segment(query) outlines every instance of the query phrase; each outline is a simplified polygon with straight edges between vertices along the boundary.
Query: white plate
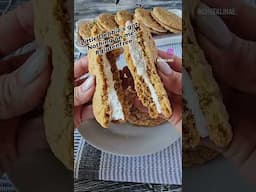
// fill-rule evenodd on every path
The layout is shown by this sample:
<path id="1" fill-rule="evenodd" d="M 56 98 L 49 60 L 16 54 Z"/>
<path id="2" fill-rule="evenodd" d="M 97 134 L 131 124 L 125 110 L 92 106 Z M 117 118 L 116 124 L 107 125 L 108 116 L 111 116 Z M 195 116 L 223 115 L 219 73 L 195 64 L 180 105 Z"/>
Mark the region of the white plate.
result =
<path id="1" fill-rule="evenodd" d="M 151 127 L 139 127 L 129 124 L 111 124 L 110 128 L 106 129 L 101 127 L 95 120 L 88 121 L 79 128 L 79 132 L 80 132 L 87 142 L 96 148 L 105 152 L 123 156 L 134 156 L 145 155 L 155 153 L 160 151 L 168 147 L 180 137 L 177 131 L 168 123 L 163 124 L 159 126 L 150 128 Z"/>

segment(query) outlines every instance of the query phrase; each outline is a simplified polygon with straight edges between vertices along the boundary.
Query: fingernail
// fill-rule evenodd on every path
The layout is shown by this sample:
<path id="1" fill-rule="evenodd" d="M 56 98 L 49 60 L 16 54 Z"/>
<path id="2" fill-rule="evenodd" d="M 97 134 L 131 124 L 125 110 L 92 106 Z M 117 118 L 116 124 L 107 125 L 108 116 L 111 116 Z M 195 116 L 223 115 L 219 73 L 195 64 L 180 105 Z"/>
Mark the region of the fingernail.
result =
<path id="1" fill-rule="evenodd" d="M 168 48 L 167 50 L 167 54 L 171 57 L 175 56 L 174 55 L 174 51 L 173 48 Z"/>
<path id="2" fill-rule="evenodd" d="M 212 15 L 208 14 L 207 16 L 207 10 L 211 10 L 210 9 L 207 5 L 200 3 L 199 7 L 198 7 L 196 19 L 197 29 L 200 32 L 205 36 L 213 43 L 214 43 L 216 47 L 223 48 L 227 48 L 231 45 L 232 39 L 232 34 L 229 30 L 228 28 L 219 16 L 211 14 Z M 200 14 L 202 13 L 202 10 L 204 14 Z"/>
<path id="3" fill-rule="evenodd" d="M 159 71 L 163 73 L 165 75 L 171 75 L 172 71 L 171 67 L 169 66 L 167 62 L 166 62 L 161 58 L 159 56 L 157 64 Z"/>
<path id="4" fill-rule="evenodd" d="M 83 80 L 88 78 L 90 74 L 88 73 L 85 74 L 76 79 L 76 81 L 78 81 Z"/>
<path id="5" fill-rule="evenodd" d="M 91 89 L 89 88 L 93 85 L 95 77 L 95 76 L 90 74 L 83 84 L 82 85 L 82 91 L 85 92 L 89 89 Z"/>
<path id="6" fill-rule="evenodd" d="M 41 47 L 37 49 L 33 54 L 25 63 L 21 68 L 19 72 L 18 70 L 19 78 L 20 82 L 24 85 L 30 84 L 33 81 L 47 68 L 48 64 L 48 49 L 44 47 Z"/>

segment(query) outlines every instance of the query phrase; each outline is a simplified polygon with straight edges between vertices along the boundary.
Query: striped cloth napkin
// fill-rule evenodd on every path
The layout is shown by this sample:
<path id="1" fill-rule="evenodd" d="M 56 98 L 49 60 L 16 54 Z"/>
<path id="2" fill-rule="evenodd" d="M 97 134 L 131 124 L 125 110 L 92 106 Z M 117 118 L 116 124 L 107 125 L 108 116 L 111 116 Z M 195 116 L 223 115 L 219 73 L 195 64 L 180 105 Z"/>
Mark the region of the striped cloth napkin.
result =
<path id="1" fill-rule="evenodd" d="M 87 144 L 78 131 L 76 130 L 74 134 L 74 160 L 75 168 L 74 173 L 75 178 L 80 180 L 83 179 L 102 180 L 111 181 L 130 182 L 149 183 L 161 184 L 180 185 L 182 184 L 182 161 L 181 156 L 182 152 L 181 139 L 177 140 L 177 141 L 167 148 L 154 154 L 150 155 L 135 157 L 124 157 L 102 152 Z M 182 51 L 180 42 L 166 46 L 159 47 L 163 50 L 167 50 L 169 48 L 173 48 L 174 52 L 177 56 L 181 57 Z M 74 56 L 78 58 L 82 55 L 80 54 Z"/>
<path id="2" fill-rule="evenodd" d="M 75 152 L 75 168 L 74 170 L 75 178 L 81 180 L 81 179 L 100 180 L 112 181 L 127 182 L 150 183 L 160 184 L 181 185 L 182 180 L 181 147 L 181 139 L 180 139 L 167 148 L 157 153 L 151 155 L 135 157 L 123 157 L 102 152 L 96 149 L 85 142 L 77 131 L 75 134 L 75 141 L 77 145 Z"/>
<path id="3" fill-rule="evenodd" d="M 0 192 L 15 192 L 16 190 L 12 183 L 11 182 L 6 175 L 2 175 L 4 176 L 0 176 Z"/>

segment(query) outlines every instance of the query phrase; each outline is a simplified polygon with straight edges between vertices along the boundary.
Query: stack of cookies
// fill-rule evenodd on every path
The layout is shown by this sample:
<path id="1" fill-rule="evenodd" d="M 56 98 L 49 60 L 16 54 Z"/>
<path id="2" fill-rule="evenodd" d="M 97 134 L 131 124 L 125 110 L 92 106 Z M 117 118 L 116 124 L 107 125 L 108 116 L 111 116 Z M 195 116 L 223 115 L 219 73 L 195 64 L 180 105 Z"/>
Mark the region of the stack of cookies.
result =
<path id="1" fill-rule="evenodd" d="M 135 20 L 140 22 L 144 24 L 149 30 L 152 34 L 156 35 L 160 35 L 168 32 L 175 33 L 182 33 L 182 19 L 175 14 L 161 7 L 154 7 L 153 10 L 148 10 L 141 8 L 135 9 L 135 14 L 128 11 L 124 10 L 119 11 L 114 15 L 107 13 L 103 13 L 99 15 L 95 21 L 87 21 L 81 24 L 78 28 L 78 32 L 81 38 L 84 39 L 90 37 L 90 31 L 95 24 L 101 30 L 105 32 L 120 27 L 124 27 L 126 22 Z"/>
<path id="2" fill-rule="evenodd" d="M 95 24 L 95 22 L 85 22 L 81 23 L 81 24 L 78 29 L 78 32 L 80 36 L 82 39 L 86 39 L 90 37 L 91 35 L 91 30 L 92 28 Z"/>
<path id="3" fill-rule="evenodd" d="M 166 33 L 168 31 L 162 26 L 152 17 L 151 12 L 145 9 L 139 8 L 137 8 L 134 15 L 135 19 L 139 21 L 144 23 L 145 26 L 149 29 L 151 33 L 156 34 Z"/>

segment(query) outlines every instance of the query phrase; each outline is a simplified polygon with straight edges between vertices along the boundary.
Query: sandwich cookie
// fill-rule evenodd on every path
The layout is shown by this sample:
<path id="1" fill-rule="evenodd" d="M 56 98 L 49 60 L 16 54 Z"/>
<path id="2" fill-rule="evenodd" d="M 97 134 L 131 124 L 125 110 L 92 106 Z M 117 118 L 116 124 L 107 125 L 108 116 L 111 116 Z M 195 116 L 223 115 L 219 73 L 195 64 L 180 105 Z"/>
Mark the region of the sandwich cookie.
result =
<path id="1" fill-rule="evenodd" d="M 159 34 L 167 32 L 167 30 L 165 29 L 158 23 L 152 18 L 150 11 L 147 10 L 142 8 L 137 8 L 135 11 L 134 18 L 137 20 L 142 22 L 146 27 L 150 29 L 151 32 L 155 34 Z"/>
<path id="2" fill-rule="evenodd" d="M 151 12 L 152 17 L 163 27 L 171 32 L 176 33 L 181 33 L 182 29 L 182 19 L 178 16 L 176 14 L 172 13 L 165 9 L 161 7 L 154 7 L 152 11 Z"/>
<path id="3" fill-rule="evenodd" d="M 191 109 L 188 108 L 186 100 L 183 97 L 183 106 L 182 121 L 183 125 L 182 126 L 182 149 L 192 149 L 199 145 L 200 143 L 200 136 L 196 126 L 195 119 L 195 118 L 191 110 Z"/>
<path id="4" fill-rule="evenodd" d="M 142 104 L 146 107 L 151 118 L 157 118 L 161 116 L 165 119 L 171 119 L 172 111 L 169 99 L 165 89 L 157 72 L 156 66 L 157 58 L 157 50 L 155 44 L 150 33 L 143 23 L 140 22 L 136 31 L 130 38 L 131 42 L 125 47 L 125 56 L 127 64 L 133 78 L 135 90 L 138 97 Z M 128 21 L 126 24 L 126 33 L 130 33 L 129 27 L 127 27 L 133 23 Z"/>
<path id="5" fill-rule="evenodd" d="M 198 131 L 201 137 L 209 136 L 209 137 L 217 147 L 226 147 L 230 142 L 232 138 L 232 134 L 231 127 L 229 123 L 229 118 L 224 105 L 221 97 L 219 88 L 212 74 L 211 69 L 206 60 L 204 56 L 203 52 L 199 47 L 188 44 L 183 45 L 184 51 L 184 59 L 183 66 L 184 64 L 183 79 L 183 97 L 187 102 L 189 107 L 194 115 L 194 120 Z"/>
<path id="6" fill-rule="evenodd" d="M 125 106 L 124 101 L 123 93 L 120 76 L 119 72 L 116 65 L 116 58 L 114 53 L 114 55 L 110 52 L 106 54 L 100 55 L 96 55 L 96 49 L 92 49 L 88 51 L 89 68 L 89 72 L 96 76 L 96 87 L 92 102 L 94 115 L 97 121 L 101 126 L 105 128 L 109 127 L 111 122 L 125 122 L 126 118 L 124 106 Z M 103 32 L 96 26 L 94 26 L 91 31 L 93 36 L 98 35 Z"/>
<path id="7" fill-rule="evenodd" d="M 98 29 L 102 31 L 103 32 L 107 32 L 118 28 L 119 27 L 115 21 L 115 16 L 108 13 L 103 13 L 99 15 L 97 19 L 97 25 Z M 115 51 L 115 55 L 119 56 L 120 55 L 123 53 L 123 49 L 121 46 L 120 48 L 114 50 L 112 51 L 113 55 Z M 114 35 L 108 38 L 109 39 L 115 37 L 119 36 L 118 35 Z M 114 45 L 113 43 L 112 45 Z"/>

